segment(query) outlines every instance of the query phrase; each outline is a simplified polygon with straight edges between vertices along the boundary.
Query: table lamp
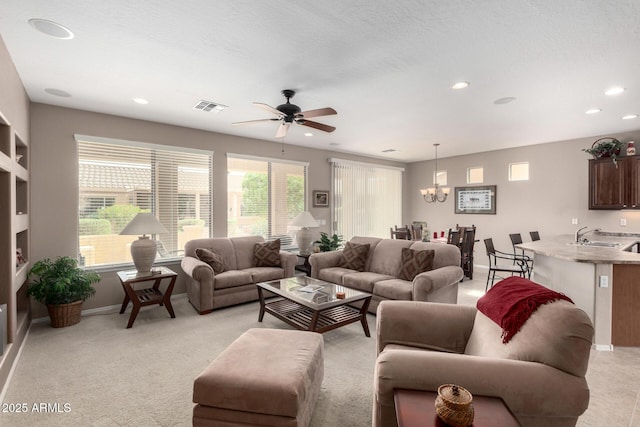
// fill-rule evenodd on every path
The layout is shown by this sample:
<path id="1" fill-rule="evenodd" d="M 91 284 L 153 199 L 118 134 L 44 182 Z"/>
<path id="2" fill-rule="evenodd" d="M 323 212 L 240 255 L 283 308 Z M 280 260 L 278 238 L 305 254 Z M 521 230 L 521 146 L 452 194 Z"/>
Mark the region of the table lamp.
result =
<path id="1" fill-rule="evenodd" d="M 138 213 L 119 234 L 122 235 L 141 235 L 138 240 L 133 241 L 131 245 L 131 256 L 138 272 L 149 272 L 155 260 L 157 249 L 157 245 L 156 241 L 149 238 L 148 234 L 159 234 L 168 233 L 167 229 L 160 223 L 152 213 Z"/>
<path id="2" fill-rule="evenodd" d="M 318 223 L 308 211 L 303 211 L 293 219 L 290 225 L 300 227 L 296 234 L 296 239 L 300 255 L 306 255 L 310 254 L 310 248 L 313 238 L 313 232 L 308 229 L 318 227 Z"/>

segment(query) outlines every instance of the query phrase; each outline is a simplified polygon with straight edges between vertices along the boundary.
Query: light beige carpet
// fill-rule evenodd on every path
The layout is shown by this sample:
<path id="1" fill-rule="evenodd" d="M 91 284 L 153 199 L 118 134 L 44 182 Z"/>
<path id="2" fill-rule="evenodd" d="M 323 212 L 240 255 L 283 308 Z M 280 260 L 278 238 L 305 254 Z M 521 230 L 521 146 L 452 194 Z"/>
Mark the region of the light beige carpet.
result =
<path id="1" fill-rule="evenodd" d="M 27 413 L 0 413 L 0 426 L 191 426 L 193 380 L 215 357 L 245 330 L 256 327 L 275 328 L 290 328 L 267 313 L 262 324 L 257 321 L 259 306 L 257 302 L 218 310 L 200 317 L 184 297 L 173 302 L 177 318 L 171 319 L 164 308 L 159 306 L 143 308 L 131 329 L 125 329 L 130 312 L 84 316 L 79 325 L 55 330 L 45 323 L 33 324 L 19 362 L 5 396 L 4 405 L 26 404 Z M 325 346 L 325 374 L 321 392 L 310 427 L 333 426 L 371 426 L 373 365 L 375 361 L 375 316 L 368 315 L 372 338 L 365 337 L 360 322 L 324 334 Z M 51 412 L 35 412 L 44 409 Z"/>

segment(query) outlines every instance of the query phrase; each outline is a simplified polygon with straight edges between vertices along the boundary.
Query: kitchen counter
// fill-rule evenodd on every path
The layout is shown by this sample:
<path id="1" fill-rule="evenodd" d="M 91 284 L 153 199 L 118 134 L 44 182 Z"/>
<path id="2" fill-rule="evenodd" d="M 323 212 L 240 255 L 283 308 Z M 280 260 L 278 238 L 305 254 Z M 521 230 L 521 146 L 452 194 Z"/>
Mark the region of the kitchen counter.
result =
<path id="1" fill-rule="evenodd" d="M 595 330 L 594 343 L 597 350 L 612 350 L 614 345 L 627 346 L 640 346 L 640 328 L 635 327 L 640 323 L 640 279 L 640 253 L 637 252 L 640 247 L 640 234 L 626 233 L 592 232 L 584 236 L 591 244 L 575 244 L 575 235 L 564 235 L 516 245 L 534 256 L 534 267 L 532 280 L 549 288 L 563 293 L 571 298 L 577 306 L 585 311 L 593 323 Z"/>
<path id="2" fill-rule="evenodd" d="M 640 253 L 635 252 L 640 245 L 640 235 L 601 232 L 597 233 L 590 233 L 585 236 L 589 241 L 598 244 L 618 244 L 614 247 L 575 244 L 575 235 L 562 235 L 553 238 L 519 244 L 516 247 L 538 254 L 576 262 L 583 262 L 597 264 L 640 264 Z"/>

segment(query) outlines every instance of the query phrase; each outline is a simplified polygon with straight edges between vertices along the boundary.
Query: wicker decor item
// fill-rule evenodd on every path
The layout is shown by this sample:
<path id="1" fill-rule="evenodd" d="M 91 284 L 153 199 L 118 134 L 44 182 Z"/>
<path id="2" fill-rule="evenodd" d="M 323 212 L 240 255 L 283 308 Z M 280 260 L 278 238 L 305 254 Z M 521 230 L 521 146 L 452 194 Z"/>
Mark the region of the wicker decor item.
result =
<path id="1" fill-rule="evenodd" d="M 472 425 L 474 417 L 474 409 L 472 403 L 473 397 L 469 391 L 462 387 L 452 384 L 445 384 L 438 387 L 438 396 L 435 401 L 435 407 L 438 417 L 447 424 L 452 427 L 468 427 Z"/>
<path id="2" fill-rule="evenodd" d="M 72 303 L 66 304 L 48 304 L 47 306 L 51 322 L 51 327 L 58 328 L 75 325 L 80 322 L 82 305 L 83 301 L 79 300 Z"/>

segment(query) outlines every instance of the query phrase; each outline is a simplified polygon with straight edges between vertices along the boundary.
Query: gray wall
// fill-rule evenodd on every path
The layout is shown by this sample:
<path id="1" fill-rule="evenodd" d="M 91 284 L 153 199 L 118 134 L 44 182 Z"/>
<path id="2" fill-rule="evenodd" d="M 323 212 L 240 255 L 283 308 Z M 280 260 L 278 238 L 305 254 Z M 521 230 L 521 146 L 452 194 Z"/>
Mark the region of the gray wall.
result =
<path id="1" fill-rule="evenodd" d="M 62 255 L 77 256 L 78 184 L 77 179 L 78 173 L 75 134 L 80 134 L 210 150 L 214 150 L 213 227 L 213 236 L 227 236 L 226 152 L 310 162 L 308 190 L 330 190 L 330 165 L 326 159 L 333 157 L 404 167 L 402 163 L 377 160 L 343 153 L 286 145 L 284 156 L 281 143 L 251 139 L 157 123 L 34 103 L 31 107 L 31 205 L 32 259 L 36 260 L 48 257 L 52 258 Z M 123 296 L 123 291 L 114 272 L 102 273 L 103 279 L 97 287 L 97 294 L 84 304 L 84 309 L 120 304 Z M 316 230 L 317 235 L 321 231 L 329 231 L 330 208 L 312 208 L 310 200 L 308 209 L 316 219 L 324 219 L 327 225 Z M 37 303 L 33 306 L 35 318 L 46 316 L 43 306 Z M 174 293 L 185 292 L 183 277 L 179 277 Z M 179 271 L 178 265 L 172 265 L 173 270 Z"/>
<path id="2" fill-rule="evenodd" d="M 606 231 L 623 232 L 640 232 L 640 210 L 606 211 L 588 210 L 588 161 L 591 156 L 580 150 L 591 146 L 601 135 L 584 138 L 448 158 L 438 159 L 438 169 L 447 171 L 451 194 L 445 203 L 426 203 L 417 189 L 431 186 L 434 161 L 412 163 L 408 169 L 408 184 L 404 195 L 409 201 L 409 209 L 404 212 L 404 221 L 408 223 L 414 220 L 427 221 L 430 231 L 445 230 L 458 224 L 477 226 L 476 264 L 487 265 L 483 238 L 492 237 L 498 250 L 511 251 L 510 233 L 521 233 L 524 241 L 529 241 L 529 231 L 539 230 L 541 237 L 573 233 L 582 226 L 599 227 Z M 497 185 L 496 215 L 454 214 L 454 186 L 466 186 L 467 167 L 484 167 L 484 185 Z M 530 181 L 508 182 L 508 165 L 511 163 L 529 161 Z M 640 141 L 640 131 L 603 136 L 614 136 L 623 142 Z M 627 227 L 619 226 L 621 218 L 627 218 Z M 571 218 L 578 218 L 579 225 L 571 225 Z"/>

